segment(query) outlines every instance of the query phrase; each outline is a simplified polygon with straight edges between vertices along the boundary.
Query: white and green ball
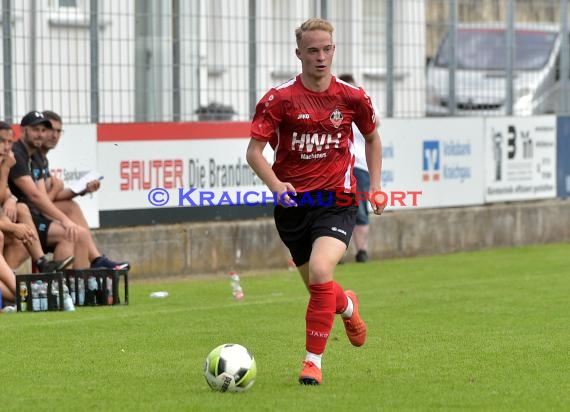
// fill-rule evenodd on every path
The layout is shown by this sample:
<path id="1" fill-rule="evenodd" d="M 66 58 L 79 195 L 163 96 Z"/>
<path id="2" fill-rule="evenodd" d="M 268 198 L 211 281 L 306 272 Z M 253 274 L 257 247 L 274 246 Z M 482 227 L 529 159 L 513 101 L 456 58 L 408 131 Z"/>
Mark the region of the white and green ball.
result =
<path id="1" fill-rule="evenodd" d="M 257 372 L 256 361 L 249 351 L 244 346 L 237 344 L 229 343 L 218 346 L 209 353 L 206 359 L 204 367 L 204 374 L 207 382 L 212 389 L 221 392 L 243 392 L 248 390 L 254 384 Z"/>

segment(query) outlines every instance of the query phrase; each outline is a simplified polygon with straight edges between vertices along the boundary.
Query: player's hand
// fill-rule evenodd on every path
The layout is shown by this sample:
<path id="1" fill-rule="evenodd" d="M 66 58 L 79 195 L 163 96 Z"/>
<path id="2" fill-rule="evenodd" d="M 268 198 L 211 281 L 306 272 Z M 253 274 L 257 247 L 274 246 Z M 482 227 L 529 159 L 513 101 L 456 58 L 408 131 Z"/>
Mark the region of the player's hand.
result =
<path id="1" fill-rule="evenodd" d="M 281 205 L 285 207 L 296 207 L 297 205 L 296 201 L 291 197 L 296 195 L 296 191 L 292 184 L 285 182 L 280 182 L 276 187 L 272 188 L 272 192 L 277 194 L 277 202 Z"/>
<path id="2" fill-rule="evenodd" d="M 65 230 L 65 238 L 70 241 L 75 242 L 78 240 L 79 234 L 79 228 L 76 224 L 69 220 L 69 221 L 65 222 L 61 222 Z"/>
<path id="3" fill-rule="evenodd" d="M 61 179 L 51 177 L 53 178 L 49 179 L 51 186 L 48 188 L 50 192 L 57 193 L 64 189 L 64 183 Z"/>
<path id="4" fill-rule="evenodd" d="M 373 213 L 377 215 L 381 215 L 386 207 L 388 201 L 387 194 L 382 191 L 380 187 L 374 188 L 371 187 L 369 194 L 370 203 L 372 206 Z"/>
<path id="5" fill-rule="evenodd" d="M 10 168 L 16 164 L 16 160 L 14 154 L 12 150 L 11 149 L 5 159 L 6 164 L 8 168 Z"/>
<path id="6" fill-rule="evenodd" d="M 85 190 L 85 193 L 92 193 L 96 191 L 100 188 L 100 180 L 96 179 L 87 183 Z"/>
<path id="7" fill-rule="evenodd" d="M 17 219 L 17 200 L 11 196 L 5 200 L 3 205 L 2 206 L 3 211 L 6 216 L 10 221 L 15 222 Z"/>
<path id="8" fill-rule="evenodd" d="M 25 245 L 29 244 L 33 241 L 37 239 L 37 235 L 35 229 L 25 224 L 19 223 L 14 225 L 13 236 L 20 241 Z"/>

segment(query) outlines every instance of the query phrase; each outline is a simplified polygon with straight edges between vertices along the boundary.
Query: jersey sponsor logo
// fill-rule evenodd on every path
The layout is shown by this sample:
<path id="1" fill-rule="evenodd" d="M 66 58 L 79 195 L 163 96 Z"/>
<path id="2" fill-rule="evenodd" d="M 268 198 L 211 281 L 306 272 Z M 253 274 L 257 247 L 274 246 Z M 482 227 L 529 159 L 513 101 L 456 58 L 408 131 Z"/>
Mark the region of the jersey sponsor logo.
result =
<path id="1" fill-rule="evenodd" d="M 322 159 L 327 157 L 327 153 L 325 152 L 321 153 L 315 153 L 311 154 L 301 153 L 300 158 L 303 160 L 309 160 L 318 159 Z"/>
<path id="2" fill-rule="evenodd" d="M 339 109 L 337 108 L 331 113 L 330 118 L 331 122 L 335 128 L 337 128 L 341 125 L 343 118 L 343 116 Z"/>
<path id="3" fill-rule="evenodd" d="M 291 151 L 295 151 L 307 153 L 318 152 L 332 148 L 339 148 L 340 145 L 341 133 L 337 133 L 335 136 L 328 133 L 323 133 L 319 135 L 319 133 L 303 133 L 293 132 L 291 142 Z"/>

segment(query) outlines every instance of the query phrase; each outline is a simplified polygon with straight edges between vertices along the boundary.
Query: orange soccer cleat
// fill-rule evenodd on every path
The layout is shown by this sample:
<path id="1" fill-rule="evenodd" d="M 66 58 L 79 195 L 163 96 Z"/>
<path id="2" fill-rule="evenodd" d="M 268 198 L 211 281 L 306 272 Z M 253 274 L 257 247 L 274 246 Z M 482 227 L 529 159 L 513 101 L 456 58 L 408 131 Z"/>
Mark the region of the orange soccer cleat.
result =
<path id="1" fill-rule="evenodd" d="M 366 338 L 367 330 L 366 326 L 364 322 L 361 318 L 359 312 L 358 304 L 358 300 L 356 295 L 354 291 L 349 290 L 344 293 L 352 300 L 353 304 L 353 312 L 351 318 L 343 318 L 343 322 L 345 327 L 346 333 L 352 345 L 359 347 L 365 344 Z"/>
<path id="2" fill-rule="evenodd" d="M 309 361 L 303 361 L 303 369 L 300 374 L 299 379 L 299 383 L 305 385 L 320 385 L 322 382 L 322 373 L 321 369 L 316 366 L 313 362 Z"/>

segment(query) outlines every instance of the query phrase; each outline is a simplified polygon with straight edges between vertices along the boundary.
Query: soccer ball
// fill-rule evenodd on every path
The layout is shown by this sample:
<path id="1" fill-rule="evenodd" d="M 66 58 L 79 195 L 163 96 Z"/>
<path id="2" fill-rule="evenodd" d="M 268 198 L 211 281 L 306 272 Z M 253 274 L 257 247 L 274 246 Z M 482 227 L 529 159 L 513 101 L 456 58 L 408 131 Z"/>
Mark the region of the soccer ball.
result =
<path id="1" fill-rule="evenodd" d="M 245 392 L 254 384 L 257 372 L 256 362 L 254 358 L 244 346 L 237 344 L 229 343 L 218 346 L 209 353 L 206 359 L 204 367 L 204 374 L 207 382 L 212 389 L 221 392 Z"/>

